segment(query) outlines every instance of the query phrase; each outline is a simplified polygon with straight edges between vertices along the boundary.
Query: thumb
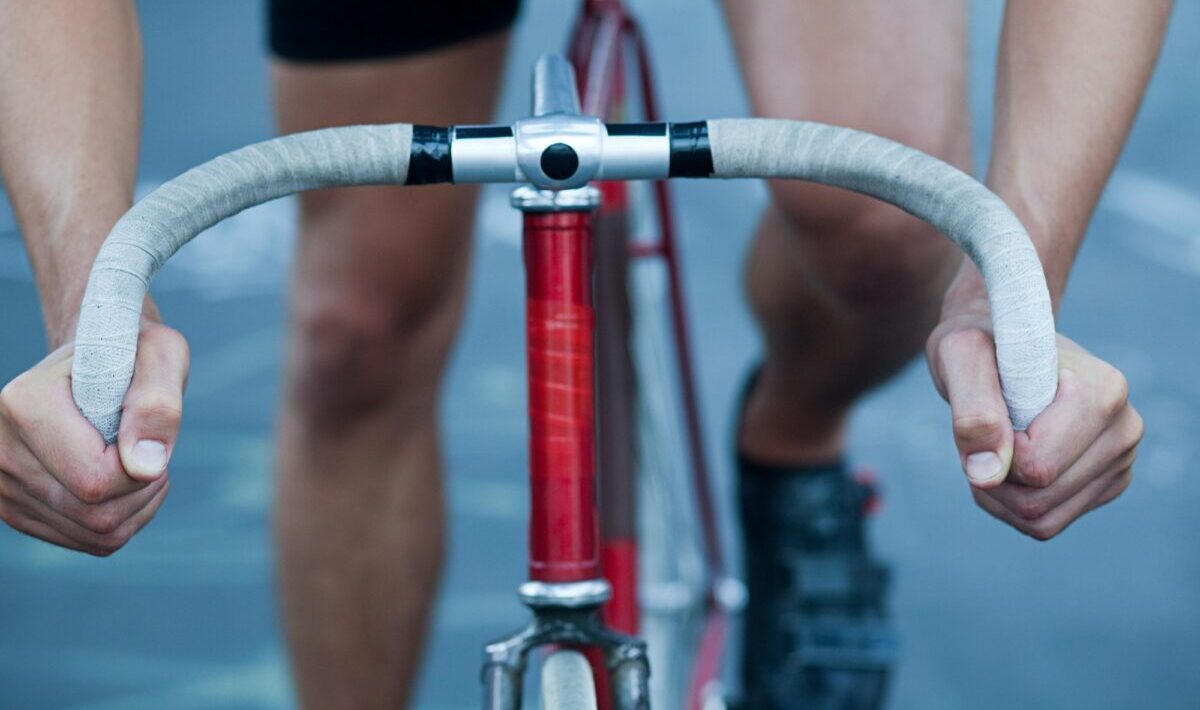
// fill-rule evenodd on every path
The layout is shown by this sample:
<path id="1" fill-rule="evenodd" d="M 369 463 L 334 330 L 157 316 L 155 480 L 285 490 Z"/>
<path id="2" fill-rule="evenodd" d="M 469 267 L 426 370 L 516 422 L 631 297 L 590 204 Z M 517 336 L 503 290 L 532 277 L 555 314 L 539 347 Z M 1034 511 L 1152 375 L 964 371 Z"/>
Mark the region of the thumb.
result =
<path id="1" fill-rule="evenodd" d="M 1013 431 L 1001 390 L 992 338 L 981 330 L 973 329 L 951 333 L 944 338 L 939 347 L 940 369 L 944 390 L 952 411 L 954 437 L 964 471 L 972 485 L 981 488 L 992 488 L 1002 483 L 1007 476 L 1013 456 Z"/>
<path id="2" fill-rule="evenodd" d="M 189 366 L 189 355 L 186 341 L 178 332 L 160 324 L 154 323 L 143 326 L 140 334 L 133 378 L 124 402 L 122 418 L 118 435 L 118 447 L 122 464 L 127 474 L 135 480 L 151 481 L 164 474 L 177 437 L 182 415 L 182 397 Z"/>

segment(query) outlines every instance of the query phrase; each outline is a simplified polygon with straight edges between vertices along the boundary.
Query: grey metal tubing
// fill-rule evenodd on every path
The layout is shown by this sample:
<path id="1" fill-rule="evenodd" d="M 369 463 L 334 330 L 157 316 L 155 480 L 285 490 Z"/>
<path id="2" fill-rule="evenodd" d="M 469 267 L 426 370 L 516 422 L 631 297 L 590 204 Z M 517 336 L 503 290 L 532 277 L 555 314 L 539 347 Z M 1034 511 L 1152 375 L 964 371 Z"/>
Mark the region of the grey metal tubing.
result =
<path id="1" fill-rule="evenodd" d="M 533 106 L 533 115 L 537 117 L 557 114 L 580 115 L 580 103 L 574 70 L 570 62 L 561 54 L 549 53 L 541 56 L 535 63 L 532 82 Z"/>
<path id="2" fill-rule="evenodd" d="M 501 663 L 491 663 L 484 666 L 483 673 L 483 700 L 482 707 L 486 710 L 520 710 L 522 697 L 522 679 L 520 674 L 508 666 Z"/>
<path id="3" fill-rule="evenodd" d="M 649 710 L 650 706 L 649 681 L 650 672 L 648 663 L 645 657 L 641 658 L 620 660 L 610 670 L 614 710 Z"/>

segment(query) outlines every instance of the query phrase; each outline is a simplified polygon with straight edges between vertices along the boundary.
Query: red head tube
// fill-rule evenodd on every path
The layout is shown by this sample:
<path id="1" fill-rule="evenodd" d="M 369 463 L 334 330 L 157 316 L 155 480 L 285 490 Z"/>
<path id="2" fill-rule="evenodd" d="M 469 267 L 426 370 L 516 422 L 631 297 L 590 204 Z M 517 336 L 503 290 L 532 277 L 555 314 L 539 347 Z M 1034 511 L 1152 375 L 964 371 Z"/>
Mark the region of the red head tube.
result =
<path id="1" fill-rule="evenodd" d="M 593 252 L 590 210 L 559 212 L 525 212 L 523 244 L 527 287 L 527 345 L 530 427 L 531 498 L 530 532 L 530 579 L 544 582 L 575 582 L 600 577 L 595 469 L 593 312 L 592 299 Z"/>

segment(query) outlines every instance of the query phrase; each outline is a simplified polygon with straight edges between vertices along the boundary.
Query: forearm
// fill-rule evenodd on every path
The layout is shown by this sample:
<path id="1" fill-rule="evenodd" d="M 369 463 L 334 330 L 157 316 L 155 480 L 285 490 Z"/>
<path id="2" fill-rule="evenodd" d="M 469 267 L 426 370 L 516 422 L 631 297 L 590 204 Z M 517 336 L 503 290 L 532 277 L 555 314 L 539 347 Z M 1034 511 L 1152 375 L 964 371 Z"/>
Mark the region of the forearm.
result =
<path id="1" fill-rule="evenodd" d="M 998 60 L 992 155 L 986 182 L 1012 207 L 1029 231 L 1041 258 L 1056 309 L 1089 221 L 1127 137 L 1159 53 L 1171 9 L 1171 0 L 1008 0 Z M 980 286 L 977 272 L 966 267 L 950 293 L 977 292 Z"/>
<path id="2" fill-rule="evenodd" d="M 132 201 L 140 126 L 142 55 L 135 7 L 131 0 L 0 0 L 0 170 L 29 252 L 41 298 L 48 336 L 54 346 L 71 339 L 88 271 L 107 232 Z"/>

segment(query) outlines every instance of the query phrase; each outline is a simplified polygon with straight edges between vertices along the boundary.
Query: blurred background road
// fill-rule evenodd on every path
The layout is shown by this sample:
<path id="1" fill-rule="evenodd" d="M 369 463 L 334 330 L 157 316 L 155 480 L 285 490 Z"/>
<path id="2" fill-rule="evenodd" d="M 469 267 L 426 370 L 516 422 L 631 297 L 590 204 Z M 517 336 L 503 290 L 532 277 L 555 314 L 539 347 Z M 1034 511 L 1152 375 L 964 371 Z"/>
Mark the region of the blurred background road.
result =
<path id="1" fill-rule="evenodd" d="M 895 606 L 906 650 L 893 697 L 897 708 L 1200 708 L 1200 479 L 1187 472 L 1200 451 L 1200 344 L 1195 307 L 1200 301 L 1200 72 L 1200 2 L 1179 2 L 1161 63 L 1131 141 L 1091 229 L 1061 315 L 1060 329 L 1126 372 L 1148 427 L 1134 487 L 1116 504 L 1088 517 L 1051 544 L 1035 544 L 989 518 L 973 506 L 951 444 L 948 414 L 919 362 L 868 401 L 858 414 L 852 455 L 881 469 L 889 502 L 875 535 L 899 572 Z M 278 394 L 283 299 L 295 205 L 283 200 L 242 214 L 188 247 L 155 284 L 156 295 L 170 322 L 190 337 L 194 358 L 185 429 L 172 465 L 173 491 L 153 525 L 111 560 L 90 559 L 0 530 L 0 708 L 285 708 L 293 705 L 276 616 L 268 527 L 273 409 Z M 525 458 L 518 224 L 500 188 L 484 191 L 471 307 L 451 372 L 444 406 L 452 520 L 450 559 L 416 707 L 439 710 L 474 706 L 479 644 L 521 622 L 512 591 L 522 576 Z M 244 0 L 141 2 L 147 57 L 145 134 L 141 179 L 144 190 L 214 155 L 271 134 L 261 6 Z M 738 288 L 740 259 L 765 194 L 758 184 L 686 184 L 678 189 L 691 310 L 705 315 L 697 333 L 703 399 L 713 456 L 727 487 L 729 409 L 739 379 L 759 348 Z M 716 4 L 694 0 L 634 0 L 652 41 L 668 116 L 677 120 L 746 114 L 745 103 Z M 0 381 L 6 382 L 45 354 L 36 295 L 11 214 L 0 206 Z M 562 46 L 574 2 L 529 0 L 518 30 L 499 118 L 506 122 L 525 111 L 528 69 L 537 53 Z M 972 4 L 973 111 L 981 158 L 989 132 L 991 80 L 1001 3 L 981 0 Z"/>

